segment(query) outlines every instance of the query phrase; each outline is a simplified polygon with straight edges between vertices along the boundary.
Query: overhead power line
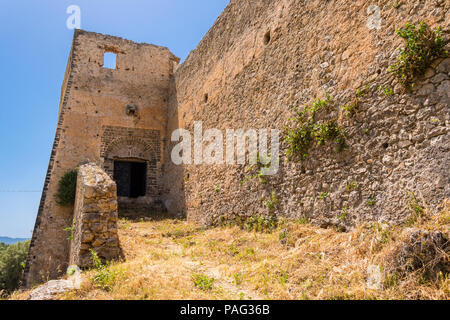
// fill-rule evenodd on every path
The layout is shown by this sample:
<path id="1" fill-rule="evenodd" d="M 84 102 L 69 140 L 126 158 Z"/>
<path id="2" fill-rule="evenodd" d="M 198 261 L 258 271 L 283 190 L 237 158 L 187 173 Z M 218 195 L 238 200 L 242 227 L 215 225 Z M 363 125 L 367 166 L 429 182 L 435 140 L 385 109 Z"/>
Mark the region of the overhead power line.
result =
<path id="1" fill-rule="evenodd" d="M 0 193 L 37 193 L 41 192 L 41 190 L 0 190 Z"/>

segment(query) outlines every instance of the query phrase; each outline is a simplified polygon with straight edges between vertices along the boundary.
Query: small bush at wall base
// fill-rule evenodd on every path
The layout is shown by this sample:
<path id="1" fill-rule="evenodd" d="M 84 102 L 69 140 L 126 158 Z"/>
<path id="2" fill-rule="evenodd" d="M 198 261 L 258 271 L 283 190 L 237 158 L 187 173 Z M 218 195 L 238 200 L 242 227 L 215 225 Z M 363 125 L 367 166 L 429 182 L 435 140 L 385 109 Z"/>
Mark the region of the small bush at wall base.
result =
<path id="1" fill-rule="evenodd" d="M 243 216 L 239 216 L 229 219 L 223 216 L 218 219 L 217 225 L 226 227 L 237 226 L 245 230 L 249 231 L 253 231 L 263 233 L 272 233 L 278 226 L 278 217 L 274 214 L 264 215 L 256 214 L 249 217 Z"/>
<path id="2" fill-rule="evenodd" d="M 270 233 L 274 231 L 278 226 L 278 220 L 276 216 L 274 215 L 271 215 L 267 216 L 252 216 L 248 218 L 245 224 L 246 229 L 249 231 L 254 231 L 264 233 Z"/>
<path id="3" fill-rule="evenodd" d="M 75 200 L 76 189 L 77 173 L 76 169 L 68 172 L 60 179 L 58 186 L 58 190 L 56 196 L 58 204 L 62 206 L 70 206 L 74 204 Z"/>
<path id="4" fill-rule="evenodd" d="M 266 206 L 271 214 L 273 214 L 275 211 L 278 205 L 278 199 L 274 191 L 272 191 L 272 194 L 271 199 L 267 200 L 266 202 Z"/>
<path id="5" fill-rule="evenodd" d="M 96 273 L 92 278 L 92 280 L 98 288 L 107 291 L 111 291 L 116 281 L 117 277 L 116 272 L 111 271 L 108 263 L 104 264 L 102 262 L 98 255 L 94 250 L 90 249 L 90 253 L 91 253 L 94 266 Z"/>
<path id="6" fill-rule="evenodd" d="M 405 40 L 406 44 L 404 48 L 400 50 L 400 55 L 397 62 L 389 68 L 389 71 L 395 74 L 402 84 L 409 89 L 414 86 L 414 81 L 417 77 L 422 76 L 431 65 L 434 60 L 438 58 L 448 56 L 448 52 L 444 50 L 445 43 L 442 36 L 443 32 L 439 27 L 432 31 L 425 22 L 421 22 L 417 25 L 408 23 L 402 28 L 396 31 L 399 36 Z"/>
<path id="7" fill-rule="evenodd" d="M 310 222 L 308 218 L 303 216 L 303 217 L 298 218 L 296 222 L 301 225 L 305 225 L 310 223 Z"/>
<path id="8" fill-rule="evenodd" d="M 425 209 L 423 203 L 417 198 L 416 194 L 412 191 L 410 191 L 409 194 L 408 208 L 411 210 L 411 214 L 409 218 L 408 218 L 405 225 L 410 227 L 412 226 L 419 221 L 425 216 Z"/>

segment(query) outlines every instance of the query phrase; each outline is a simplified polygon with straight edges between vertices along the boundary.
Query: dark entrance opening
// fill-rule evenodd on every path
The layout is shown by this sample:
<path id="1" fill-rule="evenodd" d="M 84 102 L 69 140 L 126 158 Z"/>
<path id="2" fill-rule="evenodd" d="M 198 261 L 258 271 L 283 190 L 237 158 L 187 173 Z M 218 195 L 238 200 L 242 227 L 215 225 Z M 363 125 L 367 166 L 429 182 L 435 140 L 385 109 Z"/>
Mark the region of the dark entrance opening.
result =
<path id="1" fill-rule="evenodd" d="M 135 198 L 146 195 L 146 178 L 147 166 L 146 162 L 118 161 L 114 161 L 114 179 L 117 184 L 117 195 L 120 197 L 124 197 Z"/>

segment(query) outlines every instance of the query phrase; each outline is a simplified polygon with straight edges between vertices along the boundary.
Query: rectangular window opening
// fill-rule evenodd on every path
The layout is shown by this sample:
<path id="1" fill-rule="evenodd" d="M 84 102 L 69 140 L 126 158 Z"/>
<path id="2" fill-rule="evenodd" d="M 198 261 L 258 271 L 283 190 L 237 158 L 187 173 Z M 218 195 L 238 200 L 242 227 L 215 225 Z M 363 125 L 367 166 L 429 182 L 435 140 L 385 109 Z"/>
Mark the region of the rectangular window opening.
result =
<path id="1" fill-rule="evenodd" d="M 116 54 L 112 52 L 106 52 L 104 55 L 104 59 L 103 68 L 112 69 L 116 69 L 116 66 L 117 54 Z"/>

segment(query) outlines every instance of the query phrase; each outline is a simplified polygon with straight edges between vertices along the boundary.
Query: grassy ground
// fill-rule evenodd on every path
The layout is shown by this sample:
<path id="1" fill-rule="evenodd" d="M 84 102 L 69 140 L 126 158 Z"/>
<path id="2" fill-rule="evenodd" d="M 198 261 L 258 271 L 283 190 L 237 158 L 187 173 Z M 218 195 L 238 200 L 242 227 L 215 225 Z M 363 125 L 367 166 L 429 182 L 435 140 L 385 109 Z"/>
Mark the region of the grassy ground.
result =
<path id="1" fill-rule="evenodd" d="M 205 229 L 197 225 L 177 220 L 166 220 L 151 222 L 133 222 L 121 220 L 119 233 L 126 260 L 85 272 L 81 289 L 64 294 L 60 299 L 450 299 L 450 278 L 442 275 L 426 281 L 419 270 L 395 281 L 383 281 L 383 290 L 370 290 L 366 284 L 368 266 L 374 264 L 383 266 L 388 255 L 401 239 L 402 227 L 385 228 L 377 224 L 369 224 L 347 233 L 313 226 L 304 221 L 292 222 L 280 222 L 277 229 L 271 233 L 248 232 L 237 227 L 228 227 Z M 444 231 L 448 236 L 450 223 L 448 205 L 445 211 L 431 219 L 421 219 L 414 223 L 421 228 Z M 15 299 L 27 298 L 27 292 L 16 292 L 11 296 Z"/>

